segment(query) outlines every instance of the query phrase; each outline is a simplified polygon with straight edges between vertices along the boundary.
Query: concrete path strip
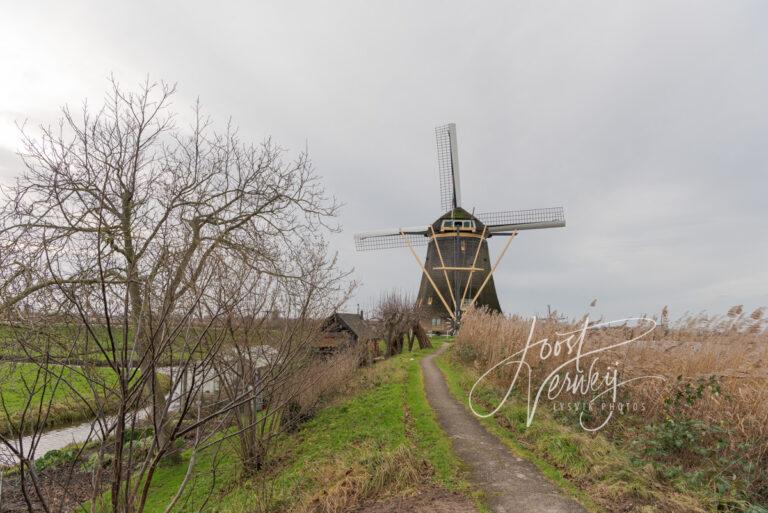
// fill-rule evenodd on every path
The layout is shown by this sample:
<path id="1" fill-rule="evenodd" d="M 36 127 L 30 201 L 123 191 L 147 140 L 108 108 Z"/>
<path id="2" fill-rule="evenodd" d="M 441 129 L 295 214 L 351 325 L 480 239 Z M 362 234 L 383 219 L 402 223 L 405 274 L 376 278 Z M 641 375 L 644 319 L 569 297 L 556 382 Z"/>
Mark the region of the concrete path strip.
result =
<path id="1" fill-rule="evenodd" d="M 508 449 L 498 438 L 487 431 L 470 411 L 450 394 L 444 378 L 433 359 L 447 349 L 448 344 L 444 344 L 439 350 L 421 360 L 427 399 L 436 413 L 439 423 L 451 439 L 457 456 L 471 468 L 470 480 L 486 492 L 491 510 L 496 513 L 586 513 L 585 509 L 571 498 L 567 497 L 531 463 L 510 453 Z"/>

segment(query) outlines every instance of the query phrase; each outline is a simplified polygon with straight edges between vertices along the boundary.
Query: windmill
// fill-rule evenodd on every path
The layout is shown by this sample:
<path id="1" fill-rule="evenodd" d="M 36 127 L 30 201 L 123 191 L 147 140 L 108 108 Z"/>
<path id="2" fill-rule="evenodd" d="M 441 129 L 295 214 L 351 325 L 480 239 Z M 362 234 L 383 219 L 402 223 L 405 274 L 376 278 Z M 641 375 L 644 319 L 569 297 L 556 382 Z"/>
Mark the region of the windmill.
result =
<path id="1" fill-rule="evenodd" d="M 508 249 L 513 238 L 522 230 L 565 227 L 563 207 L 491 212 L 473 214 L 462 208 L 456 132 L 456 125 L 452 123 L 436 128 L 437 151 L 442 215 L 430 225 L 355 234 L 355 244 L 357 251 L 364 251 L 408 247 L 423 272 L 416 302 L 431 319 L 431 331 L 452 331 L 458 327 L 463 311 L 473 305 L 501 312 L 493 277 L 495 271 Z M 495 262 L 491 265 L 487 239 L 491 237 L 507 237 L 507 241 Z M 414 247 L 427 245 L 426 259 L 422 263 Z"/>

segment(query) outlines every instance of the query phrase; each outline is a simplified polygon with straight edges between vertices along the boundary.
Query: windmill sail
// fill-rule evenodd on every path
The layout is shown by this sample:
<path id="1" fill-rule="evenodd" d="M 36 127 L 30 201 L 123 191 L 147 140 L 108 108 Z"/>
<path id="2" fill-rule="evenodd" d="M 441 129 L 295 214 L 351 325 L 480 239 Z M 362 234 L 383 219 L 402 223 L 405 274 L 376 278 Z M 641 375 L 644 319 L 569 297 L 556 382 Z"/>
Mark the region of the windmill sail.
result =
<path id="1" fill-rule="evenodd" d="M 436 128 L 437 156 L 440 181 L 440 191 L 442 212 L 446 212 L 461 206 L 461 200 L 457 144 L 456 127 L 454 123 L 450 123 Z"/>
<path id="2" fill-rule="evenodd" d="M 489 234 L 500 234 L 523 230 L 548 228 L 565 227 L 565 221 L 564 212 L 562 207 L 508 211 L 490 212 L 476 214 L 476 217 L 488 227 Z"/>
<path id="3" fill-rule="evenodd" d="M 363 233 L 355 234 L 354 238 L 355 242 L 355 247 L 357 251 L 369 251 L 373 250 L 397 248 L 410 246 L 426 246 L 430 239 L 427 236 L 427 227 L 417 227 L 413 228 L 405 228 Z"/>
<path id="4" fill-rule="evenodd" d="M 426 331 L 449 332 L 456 330 L 466 309 L 474 306 L 500 312 L 501 308 L 494 281 L 494 273 L 517 231 L 566 226 L 563 207 L 489 212 L 475 215 L 461 207 L 461 198 L 456 129 L 455 124 L 451 123 L 435 128 L 442 213 L 431 225 L 356 234 L 354 238 L 356 250 L 361 251 L 409 247 L 422 272 L 421 281 L 416 302 L 420 310 L 420 322 Z M 510 236 L 498 258 L 492 263 L 487 240 L 490 236 Z M 413 246 L 427 246 L 426 255 L 422 263 Z"/>

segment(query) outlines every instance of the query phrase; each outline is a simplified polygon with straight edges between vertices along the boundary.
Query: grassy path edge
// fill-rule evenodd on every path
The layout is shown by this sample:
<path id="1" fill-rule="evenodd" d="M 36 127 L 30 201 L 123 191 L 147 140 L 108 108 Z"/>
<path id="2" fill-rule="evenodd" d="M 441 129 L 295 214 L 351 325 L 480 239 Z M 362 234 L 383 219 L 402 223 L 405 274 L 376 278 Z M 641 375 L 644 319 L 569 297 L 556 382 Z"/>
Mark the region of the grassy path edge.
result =
<path id="1" fill-rule="evenodd" d="M 605 513 L 604 509 L 594 502 L 587 494 L 565 478 L 561 471 L 551 464 L 517 442 L 511 432 L 499 426 L 493 417 L 479 419 L 482 425 L 490 432 L 500 439 L 511 451 L 515 455 L 531 462 L 549 479 L 563 491 L 580 502 L 590 513 Z M 469 410 L 467 392 L 461 387 L 460 380 L 468 374 L 450 360 L 450 347 L 447 351 L 435 358 L 435 362 L 445 378 L 449 390 L 456 399 Z"/>

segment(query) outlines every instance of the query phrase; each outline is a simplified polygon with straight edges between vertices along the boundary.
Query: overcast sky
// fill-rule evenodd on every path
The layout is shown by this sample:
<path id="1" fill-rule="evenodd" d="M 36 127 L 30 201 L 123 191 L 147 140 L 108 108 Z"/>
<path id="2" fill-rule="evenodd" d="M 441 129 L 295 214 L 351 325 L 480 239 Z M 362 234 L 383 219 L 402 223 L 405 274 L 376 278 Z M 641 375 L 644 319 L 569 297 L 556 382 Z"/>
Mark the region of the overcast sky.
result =
<path id="1" fill-rule="evenodd" d="M 361 285 L 350 305 L 370 305 L 383 289 L 396 288 L 416 293 L 420 272 L 406 249 L 355 254 L 352 235 L 358 231 L 427 224 L 441 214 L 433 127 L 447 122 L 457 123 L 464 207 L 480 211 L 564 206 L 568 225 L 563 229 L 524 232 L 515 240 L 495 276 L 501 303 L 506 312 L 544 313 L 548 304 L 572 316 L 585 312 L 591 299 L 599 299 L 593 314 L 615 318 L 657 312 L 668 303 L 673 316 L 703 310 L 718 314 L 733 305 L 768 306 L 768 2 L 654 0 L 449 2 L 444 1 L 220 2 L 69 2 L 5 2 L 0 13 L 0 178 L 7 181 L 19 171 L 17 121 L 49 122 L 63 103 L 100 102 L 111 72 L 128 86 L 146 75 L 179 83 L 175 106 L 185 112 L 197 96 L 220 124 L 231 114 L 244 136 L 257 141 L 269 136 L 294 152 L 308 145 L 315 166 L 330 191 L 346 204 L 339 219 L 345 231 L 331 239 L 345 266 L 354 268 Z M 501 241 L 491 240 L 492 259 L 500 252 Z"/>

